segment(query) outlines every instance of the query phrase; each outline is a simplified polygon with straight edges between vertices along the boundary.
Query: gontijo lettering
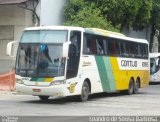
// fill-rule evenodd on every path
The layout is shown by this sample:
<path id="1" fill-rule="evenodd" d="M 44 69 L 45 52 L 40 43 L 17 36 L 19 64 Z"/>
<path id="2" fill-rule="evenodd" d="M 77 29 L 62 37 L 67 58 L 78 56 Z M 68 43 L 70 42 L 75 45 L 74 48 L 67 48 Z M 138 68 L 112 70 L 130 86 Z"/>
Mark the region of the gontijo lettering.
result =
<path id="1" fill-rule="evenodd" d="M 137 67 L 137 61 L 124 60 L 121 61 L 121 66 L 124 67 Z"/>

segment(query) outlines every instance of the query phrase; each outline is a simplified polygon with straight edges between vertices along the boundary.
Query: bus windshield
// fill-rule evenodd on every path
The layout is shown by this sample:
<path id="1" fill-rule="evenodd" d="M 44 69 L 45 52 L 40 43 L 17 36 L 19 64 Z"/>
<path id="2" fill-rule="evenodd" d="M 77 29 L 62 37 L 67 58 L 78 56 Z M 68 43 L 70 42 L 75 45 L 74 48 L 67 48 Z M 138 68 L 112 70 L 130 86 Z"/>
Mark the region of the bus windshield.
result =
<path id="1" fill-rule="evenodd" d="M 54 34 L 52 35 L 49 34 L 50 38 L 46 35 L 44 35 L 44 33 L 33 31 L 34 32 L 32 35 L 30 31 L 29 34 L 25 34 L 24 32 L 22 39 L 21 37 L 21 42 L 19 45 L 17 57 L 16 66 L 16 74 L 19 75 L 26 77 L 38 76 L 41 77 L 49 77 L 64 76 L 65 65 L 66 59 L 62 57 L 62 56 L 63 42 L 67 41 L 67 33 L 63 33 L 65 38 L 62 39 L 62 36 L 59 44 L 57 39 L 56 41 L 56 38 L 58 39 L 58 36 L 56 35 L 57 37 L 51 37 L 55 35 Z M 37 40 L 34 40 L 30 37 L 32 37 L 36 39 L 41 39 L 46 41 Z M 31 43 L 30 43 L 29 39 L 32 39 Z M 43 34 L 43 38 L 42 39 L 41 34 Z M 51 38 L 53 39 L 51 43 Z"/>
<path id="2" fill-rule="evenodd" d="M 154 58 L 150 58 L 150 73 L 151 75 L 155 73 L 156 73 L 156 59 Z"/>
<path id="3" fill-rule="evenodd" d="M 67 39 L 67 32 L 69 31 L 63 30 L 33 30 L 29 31 L 25 31 L 22 36 L 21 41 L 21 43 L 64 43 Z"/>

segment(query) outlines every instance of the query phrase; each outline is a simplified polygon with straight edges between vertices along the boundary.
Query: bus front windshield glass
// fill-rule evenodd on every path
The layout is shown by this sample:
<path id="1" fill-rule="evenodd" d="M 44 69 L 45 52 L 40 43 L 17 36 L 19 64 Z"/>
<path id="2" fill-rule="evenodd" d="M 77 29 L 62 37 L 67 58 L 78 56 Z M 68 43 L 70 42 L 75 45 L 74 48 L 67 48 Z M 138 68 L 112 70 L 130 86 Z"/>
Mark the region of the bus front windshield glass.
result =
<path id="1" fill-rule="evenodd" d="M 155 71 L 157 70 L 156 67 L 156 58 L 150 58 L 150 73 L 151 75 L 157 72 Z"/>
<path id="2" fill-rule="evenodd" d="M 63 42 L 67 41 L 67 31 L 60 34 L 64 37 L 62 42 L 62 40 L 61 39 L 60 44 L 58 40 L 54 40 L 57 37 L 47 37 L 50 36 L 58 36 L 56 35 L 47 35 L 47 32 L 45 32 L 45 34 L 40 32 L 38 33 L 33 31 L 34 33 L 34 34 L 28 33 L 30 34 L 23 34 L 23 36 L 19 46 L 18 51 L 16 65 L 16 74 L 19 75 L 27 77 L 35 76 L 44 77 L 49 77 L 64 76 L 65 65 L 66 59 L 62 57 L 62 56 Z M 31 39 L 32 36 L 37 38 L 34 39 L 43 39 L 41 40 L 35 40 L 30 41 L 26 39 Z M 53 40 L 47 40 L 47 38 L 50 39 L 52 38 Z M 24 37 L 24 36 L 28 36 L 29 37 Z M 40 34 L 38 35 L 34 35 L 36 34 Z M 42 33 L 43 35 L 43 36 L 41 35 Z M 46 41 L 41 41 L 44 40 Z"/>

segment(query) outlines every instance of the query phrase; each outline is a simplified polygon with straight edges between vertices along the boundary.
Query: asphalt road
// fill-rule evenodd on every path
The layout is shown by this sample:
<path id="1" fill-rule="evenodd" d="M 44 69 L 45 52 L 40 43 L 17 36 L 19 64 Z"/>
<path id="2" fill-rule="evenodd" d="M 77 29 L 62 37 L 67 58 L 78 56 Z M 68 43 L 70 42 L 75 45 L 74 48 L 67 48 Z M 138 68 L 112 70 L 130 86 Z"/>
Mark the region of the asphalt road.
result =
<path id="1" fill-rule="evenodd" d="M 4 93 L 0 92 L 0 115 L 3 116 L 39 116 L 39 122 L 48 119 L 48 121 L 53 119 L 53 115 L 56 120 L 55 122 L 62 122 L 63 120 L 67 120 L 71 122 L 79 122 L 79 120 L 84 120 L 88 119 L 88 116 L 160 116 L 160 84 L 152 84 L 145 88 L 141 89 L 140 88 L 139 94 L 130 95 L 126 95 L 118 93 L 104 93 L 91 95 L 89 100 L 86 102 L 76 102 L 74 97 L 72 98 L 59 98 L 61 99 L 52 98 L 45 102 L 40 101 L 38 97 L 34 96 L 26 95 L 20 95 L 16 94 Z M 70 118 L 64 117 L 60 117 L 61 119 L 60 121 L 59 117 L 56 118 L 55 115 L 56 116 L 75 116 Z M 35 120 L 31 117 L 24 117 L 23 119 L 29 121 L 26 119 L 31 119 Z M 81 117 L 81 116 L 85 116 L 86 117 Z M 36 117 L 35 122 L 37 119 Z"/>

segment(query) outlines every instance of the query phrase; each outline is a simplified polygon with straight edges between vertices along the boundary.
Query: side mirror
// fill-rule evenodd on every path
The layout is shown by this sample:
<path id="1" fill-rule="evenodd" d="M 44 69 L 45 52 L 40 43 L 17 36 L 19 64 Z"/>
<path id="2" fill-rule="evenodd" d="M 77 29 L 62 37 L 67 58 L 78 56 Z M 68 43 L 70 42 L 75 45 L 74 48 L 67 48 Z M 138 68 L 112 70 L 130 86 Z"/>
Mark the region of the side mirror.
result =
<path id="1" fill-rule="evenodd" d="M 16 41 L 11 41 L 13 42 L 9 42 L 7 45 L 7 49 L 6 52 L 8 56 L 15 58 L 16 56 L 18 46 L 18 42 Z"/>
<path id="2" fill-rule="evenodd" d="M 66 58 L 68 58 L 69 45 L 72 43 L 70 41 L 68 42 L 63 43 L 63 52 L 62 56 Z"/>

